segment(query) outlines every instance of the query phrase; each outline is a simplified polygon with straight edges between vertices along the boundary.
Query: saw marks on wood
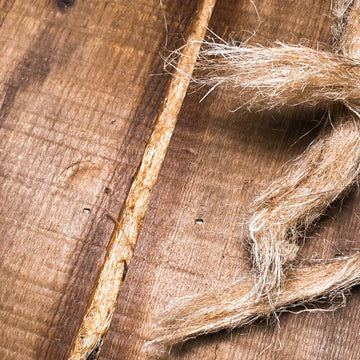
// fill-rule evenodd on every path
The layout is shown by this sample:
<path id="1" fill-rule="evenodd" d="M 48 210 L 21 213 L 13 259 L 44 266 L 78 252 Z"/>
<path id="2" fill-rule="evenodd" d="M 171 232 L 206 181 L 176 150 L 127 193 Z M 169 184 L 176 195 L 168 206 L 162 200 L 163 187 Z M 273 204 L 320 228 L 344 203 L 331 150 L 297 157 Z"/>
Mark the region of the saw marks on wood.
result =
<path id="1" fill-rule="evenodd" d="M 158 1 L 139 1 L 130 5 L 125 1 L 85 1 L 63 2 L 55 1 L 17 1 L 1 4 L 0 54 L 1 182 L 1 244 L 0 334 L 1 340 L 0 357 L 8 359 L 62 359 L 67 352 L 89 296 L 114 225 L 107 212 L 118 213 L 141 157 L 168 80 L 166 76 L 148 76 L 161 73 L 163 62 L 158 52 L 164 52 L 165 32 L 163 13 Z M 175 47 L 183 44 L 181 36 L 189 22 L 196 4 L 188 2 L 174 2 L 171 7 L 164 8 L 168 24 L 168 46 Z"/>
<path id="2" fill-rule="evenodd" d="M 102 1 L 14 0 L 0 2 L 0 145 L 1 237 L 0 248 L 0 357 L 7 359 L 63 359 L 69 348 L 97 275 L 114 225 L 107 212 L 117 216 L 141 158 L 168 81 L 168 76 L 148 76 L 163 72 L 160 54 L 166 41 L 164 13 L 168 23 L 168 46 L 171 50 L 184 44 L 182 37 L 198 4 L 194 1 L 163 1 L 163 12 L 158 1 Z M 250 202 L 281 172 L 281 166 L 302 152 L 315 136 L 321 111 L 299 109 L 285 113 L 246 114 L 228 112 L 234 105 L 228 94 L 215 92 L 200 104 L 202 91 L 189 95 L 186 100 L 137 245 L 100 359 L 147 359 L 141 350 L 149 335 L 149 326 L 156 315 L 172 298 L 202 292 L 242 277 L 249 264 L 243 243 Z M 355 289 L 345 308 L 332 313 L 282 314 L 280 330 L 276 323 L 257 323 L 251 327 L 198 338 L 171 352 L 172 359 L 358 359 L 359 290 Z M 330 1 L 256 1 L 261 24 L 251 1 L 218 1 L 210 28 L 226 39 L 245 40 L 259 27 L 257 34 L 252 40 L 264 44 L 277 40 L 295 43 L 305 41 L 315 48 L 317 41 L 330 45 Z M 302 249 L 304 257 L 327 258 L 359 248 L 358 192 L 355 188 L 348 197 L 328 214 Z"/>
<path id="3" fill-rule="evenodd" d="M 244 243 L 250 202 L 275 178 L 279 176 L 285 163 L 301 153 L 316 136 L 322 111 L 302 108 L 292 111 L 250 114 L 228 111 L 238 106 L 229 97 L 229 93 L 214 92 L 200 104 L 198 103 L 205 91 L 189 95 L 185 103 L 142 230 L 132 263 L 124 285 L 102 354 L 102 359 L 148 359 L 141 351 L 143 344 L 150 336 L 150 326 L 159 311 L 174 297 L 192 295 L 240 279 L 250 267 Z M 356 358 L 360 355 L 354 345 L 358 338 L 358 328 L 353 324 L 360 318 L 356 288 L 344 308 L 333 313 L 282 314 L 279 328 L 274 320 L 268 323 L 264 321 L 247 328 L 201 337 L 174 349 L 168 358 L 175 359 L 323 359 Z M 331 41 L 329 11 L 331 2 L 267 2 L 257 1 L 256 5 L 261 19 L 261 26 L 252 41 L 264 44 L 277 40 L 292 43 L 305 41 L 316 49 L 317 41 L 330 45 Z M 352 194 L 328 214 L 302 248 L 302 256 L 323 259 L 335 256 L 338 252 L 335 248 L 348 253 L 358 248 L 357 189 Z M 258 25 L 258 18 L 251 2 L 226 1 L 217 3 L 210 26 L 218 35 L 239 40 L 247 39 Z"/>

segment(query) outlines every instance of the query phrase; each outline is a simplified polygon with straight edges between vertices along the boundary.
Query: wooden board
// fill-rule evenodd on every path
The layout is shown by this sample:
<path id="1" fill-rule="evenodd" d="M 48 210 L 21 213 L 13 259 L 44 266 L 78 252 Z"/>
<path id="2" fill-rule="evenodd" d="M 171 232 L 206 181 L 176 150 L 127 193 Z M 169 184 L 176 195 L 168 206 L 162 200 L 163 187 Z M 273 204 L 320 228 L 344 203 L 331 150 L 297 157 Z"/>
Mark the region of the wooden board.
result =
<path id="1" fill-rule="evenodd" d="M 94 283 L 113 225 L 106 212 L 118 213 L 140 160 L 168 80 L 166 76 L 148 76 L 162 72 L 162 60 L 159 55 L 167 42 L 163 14 L 168 24 L 168 47 L 172 49 L 182 45 L 182 36 L 197 5 L 196 1 L 163 1 L 163 11 L 159 1 L 65 1 L 12 1 L 0 2 L 0 40 L 3 50 L 0 56 L 1 181 L 0 306 L 0 359 L 64 359 Z M 160 309 L 173 297 L 193 294 L 240 279 L 249 267 L 244 246 L 249 206 L 256 195 L 281 173 L 281 167 L 303 151 L 316 134 L 321 111 L 305 109 L 273 113 L 249 114 L 229 111 L 237 104 L 228 94 L 220 91 L 212 94 L 199 105 L 203 92 L 195 92 L 187 97 L 140 236 L 100 359 L 147 359 L 140 349 L 149 335 L 149 326 Z M 276 322 L 259 323 L 247 328 L 211 335 L 188 342 L 180 349 L 174 349 L 170 357 L 175 359 L 357 359 L 360 355 L 357 348 L 360 294 L 356 288 L 343 309 L 328 313 L 282 314 L 279 328 Z M 261 24 L 250 1 L 218 0 L 210 26 L 218 34 L 227 39 L 244 40 L 259 26 L 257 34 L 252 40 L 265 44 L 278 40 L 317 46 L 317 42 L 331 44 L 330 23 L 330 1 L 256 1 Z M 302 248 L 303 257 L 325 258 L 354 251 L 359 247 L 358 203 L 359 195 L 356 188 L 346 199 L 329 213 Z"/>
<path id="2" fill-rule="evenodd" d="M 317 133 L 316 126 L 322 113 L 309 109 L 296 109 L 283 113 L 248 114 L 239 112 L 230 113 L 237 105 L 226 92 L 214 93 L 199 105 L 199 100 L 205 92 L 190 94 L 185 102 L 135 253 L 102 354 L 102 359 L 146 359 L 141 352 L 142 345 L 149 335 L 149 326 L 160 310 L 174 297 L 196 294 L 241 278 L 250 265 L 244 246 L 249 206 L 256 195 L 281 173 L 281 167 L 303 151 Z M 359 358 L 359 352 L 356 341 L 360 329 L 355 324 L 359 319 L 359 292 L 355 290 L 346 307 L 333 313 L 282 314 L 279 328 L 276 322 L 259 322 L 250 327 L 203 337 L 188 342 L 171 353 L 170 359 L 332 359 Z M 316 48 L 318 42 L 331 45 L 329 1 L 271 1 L 255 1 L 262 22 L 257 34 L 252 40 L 266 45 L 276 40 L 292 43 L 302 42 Z M 331 216 L 324 219 L 314 235 L 302 248 L 303 257 L 329 258 L 340 252 L 348 253 L 359 246 L 357 235 L 360 229 L 356 218 L 358 193 L 354 191 L 343 203 L 339 213 L 339 206 L 331 212 Z M 258 18 L 250 1 L 218 1 L 209 27 L 225 39 L 245 40 L 258 26 Z M 197 224 L 196 219 L 203 219 L 203 224 Z M 297 140 L 309 131 L 309 135 Z"/>
<path id="3" fill-rule="evenodd" d="M 165 54 L 166 35 L 163 14 L 159 1 L 138 1 L 131 4 L 127 1 L 86 1 L 64 2 L 31 0 L 25 1 L 1 1 L 2 25 L 0 31 L 1 53 L 0 58 L 1 92 L 1 234 L 0 344 L 0 359 L 63 359 L 68 350 L 92 288 L 114 225 L 105 212 L 118 213 L 140 160 L 168 81 L 168 76 L 149 76 L 163 72 L 160 52 Z M 168 23 L 168 44 L 172 48 L 184 44 L 181 35 L 187 27 L 196 6 L 196 1 L 174 1 L 172 7 L 164 6 Z"/>

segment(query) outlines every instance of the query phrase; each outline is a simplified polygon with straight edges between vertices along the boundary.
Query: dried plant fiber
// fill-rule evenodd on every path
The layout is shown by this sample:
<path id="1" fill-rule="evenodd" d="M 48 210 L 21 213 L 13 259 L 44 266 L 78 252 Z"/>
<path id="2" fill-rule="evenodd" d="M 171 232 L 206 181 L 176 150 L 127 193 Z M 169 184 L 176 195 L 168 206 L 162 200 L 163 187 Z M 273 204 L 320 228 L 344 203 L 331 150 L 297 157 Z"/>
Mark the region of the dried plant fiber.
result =
<path id="1" fill-rule="evenodd" d="M 303 154 L 299 156 L 287 170 L 284 176 L 272 183 L 264 194 L 257 199 L 249 226 L 253 260 L 258 276 L 257 293 L 269 292 L 279 287 L 283 279 L 286 265 L 294 261 L 298 250 L 297 239 L 305 237 L 305 232 L 333 201 L 339 198 L 357 179 L 360 169 L 360 132 L 358 120 L 354 114 L 341 108 L 328 113 L 333 119 L 330 124 L 308 148 Z"/>
<path id="2" fill-rule="evenodd" d="M 224 43 L 215 43 L 207 42 L 200 52 L 200 60 L 198 64 L 198 70 L 206 75 L 202 78 L 200 74 L 194 81 L 198 84 L 210 87 L 209 93 L 218 86 L 236 89 L 240 107 L 246 107 L 250 110 L 263 110 L 288 105 L 292 106 L 302 104 L 307 104 L 313 106 L 321 103 L 342 102 L 360 106 L 360 64 L 358 60 L 328 52 L 311 49 L 303 46 L 291 46 L 279 43 L 272 47 L 252 46 L 236 46 Z"/>
<path id="3" fill-rule="evenodd" d="M 177 299 L 170 304 L 159 316 L 159 320 L 154 326 L 153 340 L 147 344 L 147 348 L 155 352 L 165 351 L 166 347 L 198 335 L 236 326 L 245 325 L 259 317 L 269 316 L 273 311 L 280 311 L 288 305 L 310 302 L 320 297 L 326 297 L 331 293 L 346 289 L 360 282 L 360 255 L 350 258 L 345 258 L 328 265 L 287 269 L 295 258 L 299 247 L 296 240 L 303 238 L 306 230 L 325 210 L 335 200 L 355 182 L 359 173 L 360 147 L 360 131 L 357 118 L 351 111 L 346 112 L 341 107 L 334 112 L 333 125 L 325 129 L 303 154 L 298 157 L 283 177 L 274 182 L 256 202 L 254 206 L 254 213 L 250 222 L 251 248 L 256 273 L 253 281 L 239 281 L 224 288 L 215 290 L 209 293 Z"/>
<path id="4" fill-rule="evenodd" d="M 339 291 L 343 291 L 360 282 L 360 255 L 335 261 L 330 264 L 306 267 L 296 267 L 294 262 L 298 251 L 298 238 L 305 238 L 305 232 L 333 201 L 337 199 L 356 182 L 359 174 L 360 150 L 359 113 L 360 97 L 358 92 L 360 47 L 360 0 L 350 1 L 340 0 L 335 5 L 336 26 L 335 37 L 337 54 L 309 49 L 302 46 L 290 46 L 282 44 L 268 48 L 256 46 L 233 46 L 225 43 L 221 44 L 207 43 L 201 53 L 199 66 L 200 72 L 205 71 L 206 77 L 195 80 L 198 84 L 210 86 L 210 91 L 219 86 L 230 87 L 238 90 L 240 106 L 258 110 L 297 104 L 332 104 L 328 111 L 328 124 L 303 154 L 298 157 L 281 178 L 275 181 L 255 203 L 249 225 L 251 252 L 255 273 L 253 281 L 242 281 L 208 293 L 180 299 L 171 303 L 159 317 L 159 321 L 154 326 L 153 339 L 147 343 L 147 348 L 153 349 L 160 345 L 166 347 L 200 334 L 247 324 L 257 318 L 270 315 L 273 311 L 282 311 L 284 307 L 312 301 Z"/>
<path id="5" fill-rule="evenodd" d="M 249 281 L 239 281 L 226 287 L 214 290 L 206 294 L 173 300 L 161 317 L 161 321 L 156 324 L 155 339 L 146 344 L 149 350 L 161 352 L 171 345 L 199 335 L 224 329 L 248 324 L 260 317 L 270 316 L 273 310 L 265 293 L 258 297 L 252 293 L 253 283 Z M 304 299 L 308 302 L 321 299 L 325 294 L 335 296 L 360 281 L 360 255 L 358 254 L 353 257 L 340 259 L 330 264 L 318 266 L 299 268 L 291 272 L 283 284 L 274 304 L 275 308 L 279 311 L 291 305 L 295 306 L 304 303 Z"/>
<path id="6" fill-rule="evenodd" d="M 329 122 L 331 126 L 328 132 L 323 131 L 318 138 L 294 163 L 283 177 L 271 184 L 266 192 L 258 200 L 255 204 L 254 213 L 249 225 L 252 254 L 257 275 L 257 281 L 253 291 L 261 295 L 264 291 L 268 293 L 269 302 L 273 301 L 270 293 L 277 289 L 279 291 L 285 267 L 295 259 L 298 248 L 296 240 L 303 235 L 307 228 L 322 214 L 324 210 L 356 181 L 359 173 L 360 148 L 358 127 L 359 123 L 359 115 L 356 104 L 350 103 L 348 107 L 352 113 L 340 106 L 329 108 Z M 357 23 L 360 12 L 360 0 L 354 3 L 350 13 L 344 10 L 343 0 L 338 5 L 348 17 L 340 42 L 342 52 L 348 56 L 356 55 L 356 49 L 360 47 L 360 28 L 354 29 L 353 22 Z M 348 35 L 351 30 L 352 36 Z"/>
<path id="7" fill-rule="evenodd" d="M 180 109 L 188 87 L 189 79 L 174 75 L 170 82 L 150 136 L 146 146 L 142 160 L 135 176 L 111 237 L 103 264 L 98 276 L 81 322 L 73 341 L 68 356 L 68 360 L 84 360 L 97 358 L 104 338 L 109 328 L 117 299 L 124 280 L 123 276 L 125 269 L 131 260 L 138 235 L 149 204 L 150 199 L 172 135 Z M 202 0 L 199 4 L 198 11 L 189 27 L 187 40 L 177 64 L 178 72 L 182 72 L 183 68 L 190 69 L 194 67 L 200 46 L 213 10 L 216 0 Z"/>

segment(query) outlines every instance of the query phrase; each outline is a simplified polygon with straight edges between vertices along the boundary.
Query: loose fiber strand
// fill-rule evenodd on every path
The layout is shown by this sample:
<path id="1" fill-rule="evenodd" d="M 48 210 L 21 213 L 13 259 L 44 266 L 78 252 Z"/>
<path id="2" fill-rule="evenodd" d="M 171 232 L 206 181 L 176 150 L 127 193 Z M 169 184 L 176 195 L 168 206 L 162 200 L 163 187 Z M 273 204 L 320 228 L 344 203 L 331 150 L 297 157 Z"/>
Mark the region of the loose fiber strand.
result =
<path id="1" fill-rule="evenodd" d="M 339 259 L 327 265 L 312 266 L 295 269 L 286 279 L 281 287 L 281 291 L 276 295 L 274 303 L 270 305 L 266 294 L 262 294 L 261 297 L 254 296 L 251 291 L 254 285 L 251 281 L 239 281 L 223 288 L 217 289 L 205 294 L 177 299 L 171 302 L 161 317 L 160 321 L 154 326 L 156 335 L 154 339 L 146 344 L 147 350 L 160 353 L 175 344 L 200 335 L 228 328 L 247 325 L 260 317 L 267 317 L 271 315 L 274 307 L 278 313 L 287 308 L 332 297 L 345 291 L 360 282 L 360 253 L 352 257 Z M 316 287 L 313 283 L 316 278 Z"/>
<path id="2" fill-rule="evenodd" d="M 252 217 L 249 223 L 251 251 L 258 276 L 258 293 L 267 292 L 279 287 L 283 279 L 285 266 L 295 260 L 298 249 L 297 239 L 304 238 L 306 231 L 331 203 L 338 199 L 356 180 L 359 174 L 360 144 L 360 132 L 356 116 L 348 111 L 348 114 L 341 108 L 331 112 L 334 118 L 332 126 L 325 129 L 307 150 L 295 160 L 283 177 L 272 183 L 267 190 L 255 203 Z"/>
<path id="3" fill-rule="evenodd" d="M 360 62 L 347 56 L 311 49 L 301 45 L 291 46 L 281 43 L 276 43 L 273 47 L 251 46 L 236 46 L 228 44 L 207 42 L 201 50 L 197 67 L 199 75 L 192 80 L 198 86 L 205 86 L 210 88 L 208 95 L 214 88 L 221 87 L 233 91 L 241 107 L 250 110 L 264 110 L 304 104 L 312 106 L 322 103 L 329 103 L 337 102 L 350 103 L 354 106 L 360 106 Z"/>
<path id="4" fill-rule="evenodd" d="M 201 51 L 198 69 L 200 76 L 195 81 L 201 86 L 206 85 L 212 89 L 219 86 L 236 90 L 239 102 L 250 109 L 270 109 L 287 105 L 306 104 L 310 105 L 340 103 L 329 108 L 329 125 L 323 131 L 302 155 L 298 157 L 281 178 L 271 184 L 267 190 L 254 204 L 252 217 L 249 224 L 251 252 L 256 273 L 253 281 L 240 282 L 200 295 L 192 296 L 175 301 L 160 315 L 151 341 L 146 345 L 150 348 L 160 344 L 165 347 L 201 334 L 247 324 L 258 317 L 268 316 L 275 311 L 281 311 L 284 307 L 303 302 L 309 302 L 337 291 L 342 291 L 360 282 L 360 254 L 324 265 L 290 269 L 298 251 L 298 239 L 305 237 L 305 232 L 324 212 L 329 205 L 345 193 L 358 178 L 360 154 L 359 112 L 360 96 L 359 92 L 360 26 L 360 0 L 351 1 L 341 0 L 335 5 L 335 19 L 342 24 L 337 28 L 342 38 L 336 38 L 338 54 L 282 44 L 268 48 L 257 46 L 234 46 L 224 43 L 216 44 L 208 42 Z"/>

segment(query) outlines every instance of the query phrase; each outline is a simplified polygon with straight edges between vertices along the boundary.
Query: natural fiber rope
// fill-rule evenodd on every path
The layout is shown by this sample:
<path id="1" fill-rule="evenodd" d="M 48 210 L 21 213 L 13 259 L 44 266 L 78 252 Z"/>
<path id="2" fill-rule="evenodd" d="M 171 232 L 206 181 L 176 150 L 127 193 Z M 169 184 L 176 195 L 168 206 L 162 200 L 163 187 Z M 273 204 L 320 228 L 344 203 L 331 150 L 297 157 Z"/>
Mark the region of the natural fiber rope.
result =
<path id="1" fill-rule="evenodd" d="M 228 286 L 204 294 L 172 300 L 167 310 L 162 313 L 162 321 L 156 325 L 156 338 L 147 344 L 147 349 L 155 353 L 160 354 L 173 344 L 211 332 L 217 331 L 226 328 L 232 328 L 249 324 L 258 318 L 271 316 L 274 305 L 279 312 L 289 306 L 295 306 L 320 299 L 326 295 L 335 296 L 352 286 L 360 282 L 360 253 L 353 257 L 340 259 L 331 264 L 301 268 L 295 270 L 289 274 L 281 288 L 280 294 L 276 294 L 275 301 L 271 306 L 265 293 L 258 297 L 252 293 L 253 285 L 252 281 L 239 281 Z"/>
<path id="2" fill-rule="evenodd" d="M 210 86 L 212 90 L 219 86 L 234 89 L 237 93 L 237 97 L 240 104 L 239 108 L 246 108 L 251 111 L 278 108 L 285 105 L 290 106 L 305 104 L 312 106 L 319 104 L 338 102 L 349 103 L 360 106 L 360 61 L 341 54 L 335 54 L 325 51 L 316 50 L 299 45 L 291 46 L 278 42 L 273 47 L 251 46 L 236 46 L 225 43 L 215 43 L 207 42 L 200 52 L 199 59 L 197 67 L 201 73 L 194 81 L 200 86 Z"/>
<path id="3" fill-rule="evenodd" d="M 334 100 L 347 104 L 353 110 L 352 114 L 342 106 L 329 109 L 330 125 L 326 135 L 320 134 L 318 138 L 307 150 L 288 170 L 285 176 L 274 182 L 265 193 L 257 200 L 253 215 L 249 226 L 255 266 L 258 271 L 256 290 L 259 294 L 265 291 L 269 293 L 275 289 L 279 290 L 284 273 L 284 266 L 295 259 L 298 248 L 295 242 L 303 233 L 324 211 L 327 207 L 350 187 L 356 180 L 359 174 L 360 146 L 359 118 L 357 108 L 360 98 L 359 94 L 356 99 L 350 100 L 335 96 Z M 346 26 L 343 30 L 338 47 L 344 57 L 356 63 L 352 65 L 346 64 L 346 68 L 360 69 L 360 64 L 354 60 L 360 47 L 360 28 L 353 25 L 359 23 L 358 16 L 360 12 L 360 0 L 355 0 L 350 12 L 343 9 L 342 13 L 348 17 Z M 324 69 L 323 75 L 330 82 L 335 79 Z M 320 76 L 315 76 L 312 82 L 318 85 Z M 360 74 L 352 74 L 351 78 L 360 80 Z M 309 84 L 305 82 L 302 88 L 304 94 Z M 345 7 L 342 0 L 338 4 L 337 9 Z M 316 97 L 318 93 L 314 91 L 312 97 Z M 326 86 L 320 85 L 321 91 Z M 299 67 L 304 66 L 300 60 Z M 337 93 L 335 85 L 332 90 Z M 325 62 L 321 54 L 320 60 Z"/>
<path id="4" fill-rule="evenodd" d="M 194 81 L 211 86 L 211 90 L 218 86 L 237 88 L 243 106 L 260 109 L 305 103 L 310 104 L 339 102 L 346 105 L 331 106 L 329 113 L 330 124 L 288 170 L 283 177 L 274 182 L 255 204 L 249 228 L 252 257 L 256 271 L 255 282 L 238 282 L 222 289 L 172 302 L 159 317 L 159 322 L 154 325 L 153 340 L 147 343 L 147 349 L 156 352 L 173 344 L 201 334 L 246 324 L 258 317 L 267 315 L 288 305 L 311 301 L 320 297 L 328 296 L 330 292 L 342 291 L 360 282 L 360 255 L 339 260 L 329 265 L 316 266 L 299 268 L 291 271 L 286 268 L 295 258 L 298 250 L 297 239 L 304 236 L 304 232 L 324 211 L 334 201 L 356 181 L 359 173 L 360 149 L 359 111 L 360 97 L 358 92 L 360 81 L 360 42 L 360 0 L 355 0 L 350 10 L 351 1 L 339 0 L 335 9 L 337 49 L 338 54 L 316 51 L 299 46 L 280 45 L 269 48 L 249 46 L 237 47 L 231 45 L 208 43 L 200 54 L 199 70 L 205 70 L 206 76 Z"/>
<path id="5" fill-rule="evenodd" d="M 295 260 L 298 250 L 297 240 L 305 237 L 305 233 L 308 227 L 312 225 L 317 218 L 322 215 L 328 206 L 346 192 L 357 178 L 360 170 L 359 164 L 360 154 L 360 133 L 358 119 L 351 113 L 342 108 L 331 110 L 332 126 L 328 126 L 309 147 L 290 167 L 284 176 L 272 183 L 265 193 L 256 201 L 249 226 L 253 260 L 257 273 L 257 293 L 270 292 L 280 288 L 287 265 Z"/>
<path id="6" fill-rule="evenodd" d="M 150 137 L 146 146 L 144 154 L 124 205 L 122 209 L 109 243 L 103 265 L 100 271 L 84 314 L 74 339 L 68 356 L 68 360 L 85 360 L 91 357 L 95 359 L 109 327 L 123 280 L 124 265 L 129 265 L 140 229 L 147 210 L 150 199 L 172 135 L 181 106 L 187 90 L 190 78 L 179 75 L 185 71 L 191 73 L 196 61 L 201 42 L 204 37 L 206 29 L 214 7 L 216 0 L 201 0 L 196 16 L 188 30 L 187 41 L 178 60 L 176 69 L 168 87 L 167 91 Z"/>

